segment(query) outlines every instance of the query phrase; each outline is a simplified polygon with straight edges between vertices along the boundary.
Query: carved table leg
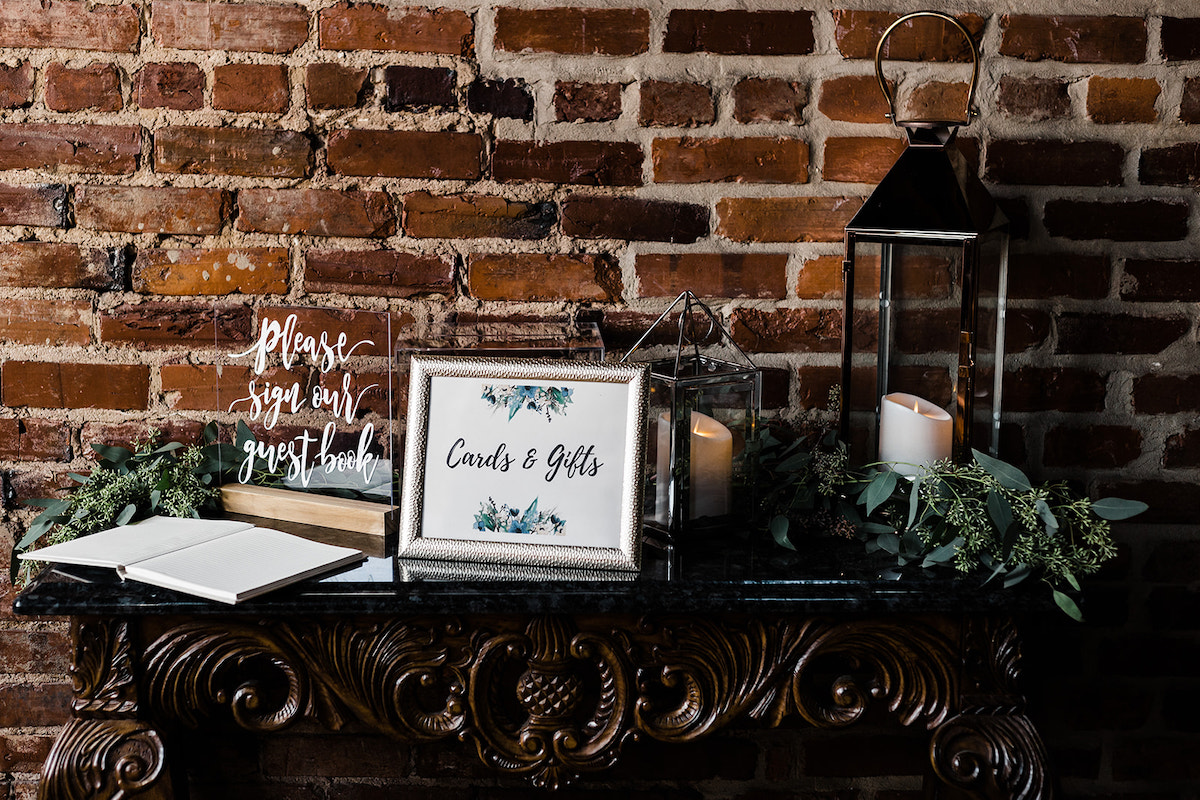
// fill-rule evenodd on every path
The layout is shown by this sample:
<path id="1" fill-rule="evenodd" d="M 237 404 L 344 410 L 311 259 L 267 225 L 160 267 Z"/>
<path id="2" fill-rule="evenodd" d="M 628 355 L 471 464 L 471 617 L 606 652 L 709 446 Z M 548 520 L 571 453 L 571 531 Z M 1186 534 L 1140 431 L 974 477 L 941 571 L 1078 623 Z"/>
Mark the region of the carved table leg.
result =
<path id="1" fill-rule="evenodd" d="M 134 720 L 76 719 L 67 724 L 53 746 L 43 768 L 38 794 L 39 800 L 66 800 L 137 797 L 149 800 L 169 800 L 172 796 L 169 775 L 165 765 L 165 754 L 159 734 L 147 724 Z"/>
<path id="2" fill-rule="evenodd" d="M 971 713 L 955 716 L 937 728 L 932 739 L 930 754 L 935 773 L 945 784 L 982 800 L 1002 799 L 1049 800 L 1052 792 L 1047 780 L 1046 753 L 1042 740 L 1028 718 L 1019 713 L 982 714 Z"/>

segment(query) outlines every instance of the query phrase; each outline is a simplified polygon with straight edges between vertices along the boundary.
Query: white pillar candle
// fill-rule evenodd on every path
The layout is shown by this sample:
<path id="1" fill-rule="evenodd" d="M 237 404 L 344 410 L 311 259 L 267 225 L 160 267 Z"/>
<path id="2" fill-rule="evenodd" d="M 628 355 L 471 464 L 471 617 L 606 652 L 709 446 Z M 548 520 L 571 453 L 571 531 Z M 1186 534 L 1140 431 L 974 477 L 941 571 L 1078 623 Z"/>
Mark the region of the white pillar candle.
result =
<path id="1" fill-rule="evenodd" d="M 899 473 L 908 476 L 916 475 L 936 461 L 950 458 L 953 438 L 953 420 L 947 412 L 929 401 L 907 393 L 891 393 L 883 397 L 880 410 L 878 458 Z"/>
<path id="2" fill-rule="evenodd" d="M 690 487 L 689 519 L 728 514 L 732 476 L 732 434 L 728 428 L 712 417 L 693 410 L 691 417 L 689 489 Z M 656 518 L 660 523 L 669 524 L 668 497 L 670 481 L 670 456 L 671 428 L 669 412 L 659 414 L 657 426 L 656 503 Z"/>

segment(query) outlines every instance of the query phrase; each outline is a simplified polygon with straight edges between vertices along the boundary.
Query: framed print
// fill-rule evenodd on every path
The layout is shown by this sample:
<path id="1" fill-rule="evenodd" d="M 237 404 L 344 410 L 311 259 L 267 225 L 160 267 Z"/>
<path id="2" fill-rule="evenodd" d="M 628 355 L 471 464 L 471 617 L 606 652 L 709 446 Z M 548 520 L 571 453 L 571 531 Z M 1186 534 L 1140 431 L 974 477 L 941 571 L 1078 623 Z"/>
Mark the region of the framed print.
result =
<path id="1" fill-rule="evenodd" d="M 410 387 L 399 552 L 406 557 L 462 561 L 602 569 L 639 570 L 641 554 L 641 495 L 648 374 L 646 365 L 414 355 L 410 365 Z"/>

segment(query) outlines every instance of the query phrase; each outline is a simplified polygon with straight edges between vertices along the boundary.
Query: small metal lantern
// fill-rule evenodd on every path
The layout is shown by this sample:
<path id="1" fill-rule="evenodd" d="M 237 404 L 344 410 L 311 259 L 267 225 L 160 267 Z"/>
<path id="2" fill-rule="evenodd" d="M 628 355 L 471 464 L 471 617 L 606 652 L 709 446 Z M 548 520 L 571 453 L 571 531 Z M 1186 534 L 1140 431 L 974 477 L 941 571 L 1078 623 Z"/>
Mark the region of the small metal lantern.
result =
<path id="1" fill-rule="evenodd" d="M 676 542 L 681 534 L 726 527 L 736 520 L 746 520 L 753 509 L 753 483 L 746 445 L 754 439 L 761 409 L 762 374 L 733 340 L 708 307 L 687 290 L 673 302 L 621 360 L 628 361 L 682 304 L 673 356 L 652 361 L 649 400 L 644 521 L 647 528 L 662 535 L 669 542 Z M 739 361 L 719 359 L 700 351 L 725 346 Z"/>
<path id="2" fill-rule="evenodd" d="M 908 146 L 845 229 L 844 294 L 840 430 L 843 440 L 850 442 L 852 417 L 866 423 L 866 408 L 874 406 L 874 427 L 868 435 L 868 450 L 910 474 L 940 458 L 969 462 L 972 447 L 995 454 L 999 442 L 1009 222 L 955 146 L 956 132 L 977 114 L 972 104 L 979 66 L 979 54 L 968 31 L 954 18 L 937 12 L 920 12 L 901 17 L 883 33 L 876 50 L 876 76 L 890 108 L 889 118 L 907 133 Z M 920 16 L 941 19 L 957 29 L 969 42 L 973 63 L 965 119 L 950 122 L 900 121 L 882 69 L 883 44 L 897 27 Z M 858 322 L 858 332 L 866 332 L 862 353 L 855 353 L 855 288 L 868 297 L 874 294 L 873 274 L 878 264 L 878 328 Z M 873 386 L 869 399 L 852 392 L 852 383 Z M 866 305 L 859 312 L 869 317 Z"/>

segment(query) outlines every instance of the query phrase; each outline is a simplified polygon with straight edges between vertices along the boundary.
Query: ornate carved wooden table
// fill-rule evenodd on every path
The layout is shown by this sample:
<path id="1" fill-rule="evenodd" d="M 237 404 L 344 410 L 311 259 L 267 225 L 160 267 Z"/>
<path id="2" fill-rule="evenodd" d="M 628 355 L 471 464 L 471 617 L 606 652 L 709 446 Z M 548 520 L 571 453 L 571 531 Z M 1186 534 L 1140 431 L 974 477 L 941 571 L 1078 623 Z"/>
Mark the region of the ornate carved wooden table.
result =
<path id="1" fill-rule="evenodd" d="M 873 706 L 930 731 L 931 794 L 1026 798 L 1050 797 L 1044 746 L 1026 715 L 1020 688 L 1020 643 L 1013 615 L 1020 597 L 947 579 L 917 578 L 883 582 L 858 543 L 833 543 L 798 557 L 723 541 L 672 558 L 650 557 L 641 575 L 485 573 L 474 566 L 399 561 L 380 552 L 354 571 L 300 584 L 232 608 L 117 579 L 110 570 L 49 570 L 15 602 L 18 613 L 72 617 L 74 709 L 43 768 L 41 798 L 169 797 L 170 735 L 184 726 L 229 725 L 269 732 L 306 718 L 335 731 L 350 719 L 409 742 L 462 739 L 492 768 L 552 788 L 615 764 L 632 739 L 689 742 L 735 722 L 774 726 L 791 715 L 822 728 L 851 725 Z"/>

